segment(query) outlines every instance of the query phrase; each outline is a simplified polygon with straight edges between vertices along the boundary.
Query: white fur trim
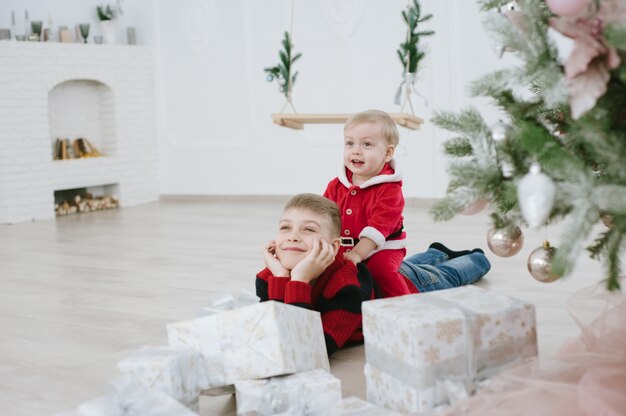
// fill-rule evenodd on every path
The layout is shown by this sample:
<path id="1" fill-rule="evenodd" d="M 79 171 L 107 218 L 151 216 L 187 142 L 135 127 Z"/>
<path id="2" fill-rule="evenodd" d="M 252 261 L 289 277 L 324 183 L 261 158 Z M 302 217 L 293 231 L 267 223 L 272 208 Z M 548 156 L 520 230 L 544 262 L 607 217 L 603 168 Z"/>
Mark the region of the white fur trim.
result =
<path id="1" fill-rule="evenodd" d="M 402 239 L 400 240 L 391 240 L 385 241 L 383 245 L 377 248 L 368 254 L 365 259 L 369 258 L 373 255 L 381 251 L 386 250 L 393 250 L 402 249 L 406 247 L 407 245 L 407 241 L 406 239 Z"/>
<path id="2" fill-rule="evenodd" d="M 342 160 L 340 164 L 338 176 L 339 181 L 347 188 L 350 188 L 352 185 L 348 179 L 346 173 L 346 167 Z"/>
<path id="3" fill-rule="evenodd" d="M 363 238 L 367 238 L 371 240 L 376 244 L 377 248 L 381 247 L 385 242 L 385 236 L 376 229 L 367 225 L 362 231 L 359 235 L 359 239 Z"/>
<path id="4" fill-rule="evenodd" d="M 382 183 L 397 182 L 402 180 L 403 176 L 402 171 L 396 159 L 391 159 L 389 163 L 394 172 L 392 175 L 388 174 L 378 175 L 371 178 L 359 186 L 362 189 L 375 185 Z M 346 173 L 346 167 L 342 162 L 340 166 L 338 177 L 339 181 L 347 188 L 349 188 L 353 185 L 348 179 Z"/>

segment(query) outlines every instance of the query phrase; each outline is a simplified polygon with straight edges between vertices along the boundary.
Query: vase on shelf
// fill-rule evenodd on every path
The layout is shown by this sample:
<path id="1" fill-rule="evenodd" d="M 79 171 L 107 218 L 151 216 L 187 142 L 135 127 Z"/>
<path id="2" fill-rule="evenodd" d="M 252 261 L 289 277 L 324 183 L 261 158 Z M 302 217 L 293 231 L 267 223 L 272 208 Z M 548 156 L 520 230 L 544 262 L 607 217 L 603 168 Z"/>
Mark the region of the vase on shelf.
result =
<path id="1" fill-rule="evenodd" d="M 105 44 L 116 44 L 115 37 L 115 25 L 113 20 L 101 20 L 100 23 L 102 32 L 103 42 Z"/>

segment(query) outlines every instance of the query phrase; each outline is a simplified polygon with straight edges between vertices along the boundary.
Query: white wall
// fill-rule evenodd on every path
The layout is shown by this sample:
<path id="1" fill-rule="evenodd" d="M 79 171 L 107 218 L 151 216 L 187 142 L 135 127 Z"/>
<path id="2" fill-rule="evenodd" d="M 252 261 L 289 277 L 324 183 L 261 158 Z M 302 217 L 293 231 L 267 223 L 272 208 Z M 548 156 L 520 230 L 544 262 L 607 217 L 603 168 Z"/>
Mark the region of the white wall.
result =
<path id="1" fill-rule="evenodd" d="M 120 41 L 124 25 L 137 26 L 139 43 L 151 45 L 154 49 L 159 119 L 161 193 L 166 194 L 290 194 L 307 191 L 319 193 L 336 173 L 341 154 L 342 126 L 307 126 L 302 132 L 271 124 L 270 114 L 279 111 L 285 102 L 275 83 L 266 83 L 263 68 L 276 64 L 283 32 L 291 26 L 291 7 L 293 3 L 293 43 L 303 56 L 296 66 L 300 73 L 294 92 L 294 102 L 299 113 L 354 112 L 369 108 L 378 108 L 391 112 L 400 111 L 393 101 L 402 70 L 395 51 L 406 34 L 400 14 L 406 0 L 237 0 L 124 0 L 125 13 L 120 24 Z M 424 27 L 435 29 L 436 35 L 426 40 L 430 50 L 418 85 L 429 106 L 417 99 L 414 103 L 417 115 L 427 120 L 418 132 L 401 129 L 401 145 L 397 153 L 405 169 L 405 196 L 431 198 L 444 195 L 447 181 L 441 147 L 447 134 L 427 122 L 433 110 L 456 110 L 470 104 L 466 87 L 469 81 L 506 63 L 507 59 L 498 60 L 481 25 L 477 3 L 465 0 L 421 0 L 423 10 L 434 14 L 433 22 Z M 25 8 L 33 19 L 46 20 L 48 12 L 52 13 L 56 25 L 91 21 L 96 32 L 95 8 L 99 0 L 4 0 L 0 5 L 0 27 L 9 27 L 10 10 L 16 10 L 20 22 Z M 489 114 L 492 121 L 497 117 L 492 110 Z"/>

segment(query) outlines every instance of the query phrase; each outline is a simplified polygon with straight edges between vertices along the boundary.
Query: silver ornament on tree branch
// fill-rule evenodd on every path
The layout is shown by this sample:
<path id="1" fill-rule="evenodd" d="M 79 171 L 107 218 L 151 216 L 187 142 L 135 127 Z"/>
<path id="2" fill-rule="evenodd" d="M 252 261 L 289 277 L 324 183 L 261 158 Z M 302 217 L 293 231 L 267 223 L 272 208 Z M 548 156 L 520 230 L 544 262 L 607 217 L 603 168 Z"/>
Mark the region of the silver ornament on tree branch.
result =
<path id="1" fill-rule="evenodd" d="M 502 142 L 508 139 L 511 129 L 510 125 L 502 121 L 498 121 L 498 122 L 494 124 L 491 128 L 491 135 L 493 140 L 497 142 Z"/>
<path id="2" fill-rule="evenodd" d="M 488 246 L 493 253 L 500 257 L 510 257 L 518 253 L 523 246 L 524 236 L 520 228 L 516 226 L 510 226 L 500 229 L 492 229 L 488 231 L 487 240 Z"/>
<path id="3" fill-rule="evenodd" d="M 556 248 L 552 247 L 546 239 L 541 247 L 534 249 L 529 256 L 527 263 L 528 270 L 534 279 L 540 282 L 547 283 L 552 282 L 559 279 L 561 276 L 551 271 L 552 262 L 557 250 Z"/>
<path id="4" fill-rule="evenodd" d="M 510 134 L 512 127 L 508 124 L 500 120 L 496 123 L 490 128 L 491 137 L 495 142 L 500 143 L 504 142 L 509 139 Z M 501 159 L 499 163 L 501 168 L 502 173 L 505 178 L 509 178 L 513 177 L 514 172 L 514 168 L 510 161 Z"/>
<path id="5" fill-rule="evenodd" d="M 522 215 L 530 228 L 535 228 L 545 223 L 553 207 L 556 193 L 556 186 L 550 177 L 542 173 L 539 164 L 533 163 L 530 168 L 530 172 L 522 178 L 518 184 L 517 189 L 518 199 Z"/>

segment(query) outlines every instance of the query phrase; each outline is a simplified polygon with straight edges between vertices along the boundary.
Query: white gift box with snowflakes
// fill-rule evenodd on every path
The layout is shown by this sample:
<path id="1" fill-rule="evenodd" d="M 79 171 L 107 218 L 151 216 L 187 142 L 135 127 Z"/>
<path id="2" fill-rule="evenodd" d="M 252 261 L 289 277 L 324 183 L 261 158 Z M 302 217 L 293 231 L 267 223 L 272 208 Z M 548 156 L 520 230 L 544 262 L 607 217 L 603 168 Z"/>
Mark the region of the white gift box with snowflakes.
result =
<path id="1" fill-rule="evenodd" d="M 312 370 L 318 368 L 329 370 L 329 365 L 320 314 L 318 312 L 274 301 L 268 301 L 191 320 L 167 325 L 169 344 L 173 346 L 190 347 L 200 352 L 204 356 L 207 373 L 207 383 L 201 387 L 205 389 L 230 385 L 237 381 L 263 378 Z"/>
<path id="2" fill-rule="evenodd" d="M 237 410 L 237 416 L 301 415 L 318 416 L 325 416 L 336 410 L 342 398 L 341 387 L 341 381 L 325 370 L 317 369 L 311 371 L 259 380 L 243 380 L 235 383 Z"/>
<path id="3" fill-rule="evenodd" d="M 534 306 L 525 302 L 472 286 L 363 302 L 363 331 L 365 339 L 366 363 L 365 368 L 367 401 L 398 411 L 415 413 L 427 411 L 438 405 L 454 402 L 472 394 L 476 387 L 476 383 L 489 377 L 505 367 L 537 354 L 535 311 Z"/>
<path id="4" fill-rule="evenodd" d="M 139 384 L 149 391 L 161 391 L 197 412 L 201 386 L 207 384 L 206 367 L 204 363 L 204 357 L 197 351 L 190 348 L 162 346 L 160 347 L 144 347 L 118 363 L 117 367 L 121 374 L 129 376 L 134 382 Z"/>

